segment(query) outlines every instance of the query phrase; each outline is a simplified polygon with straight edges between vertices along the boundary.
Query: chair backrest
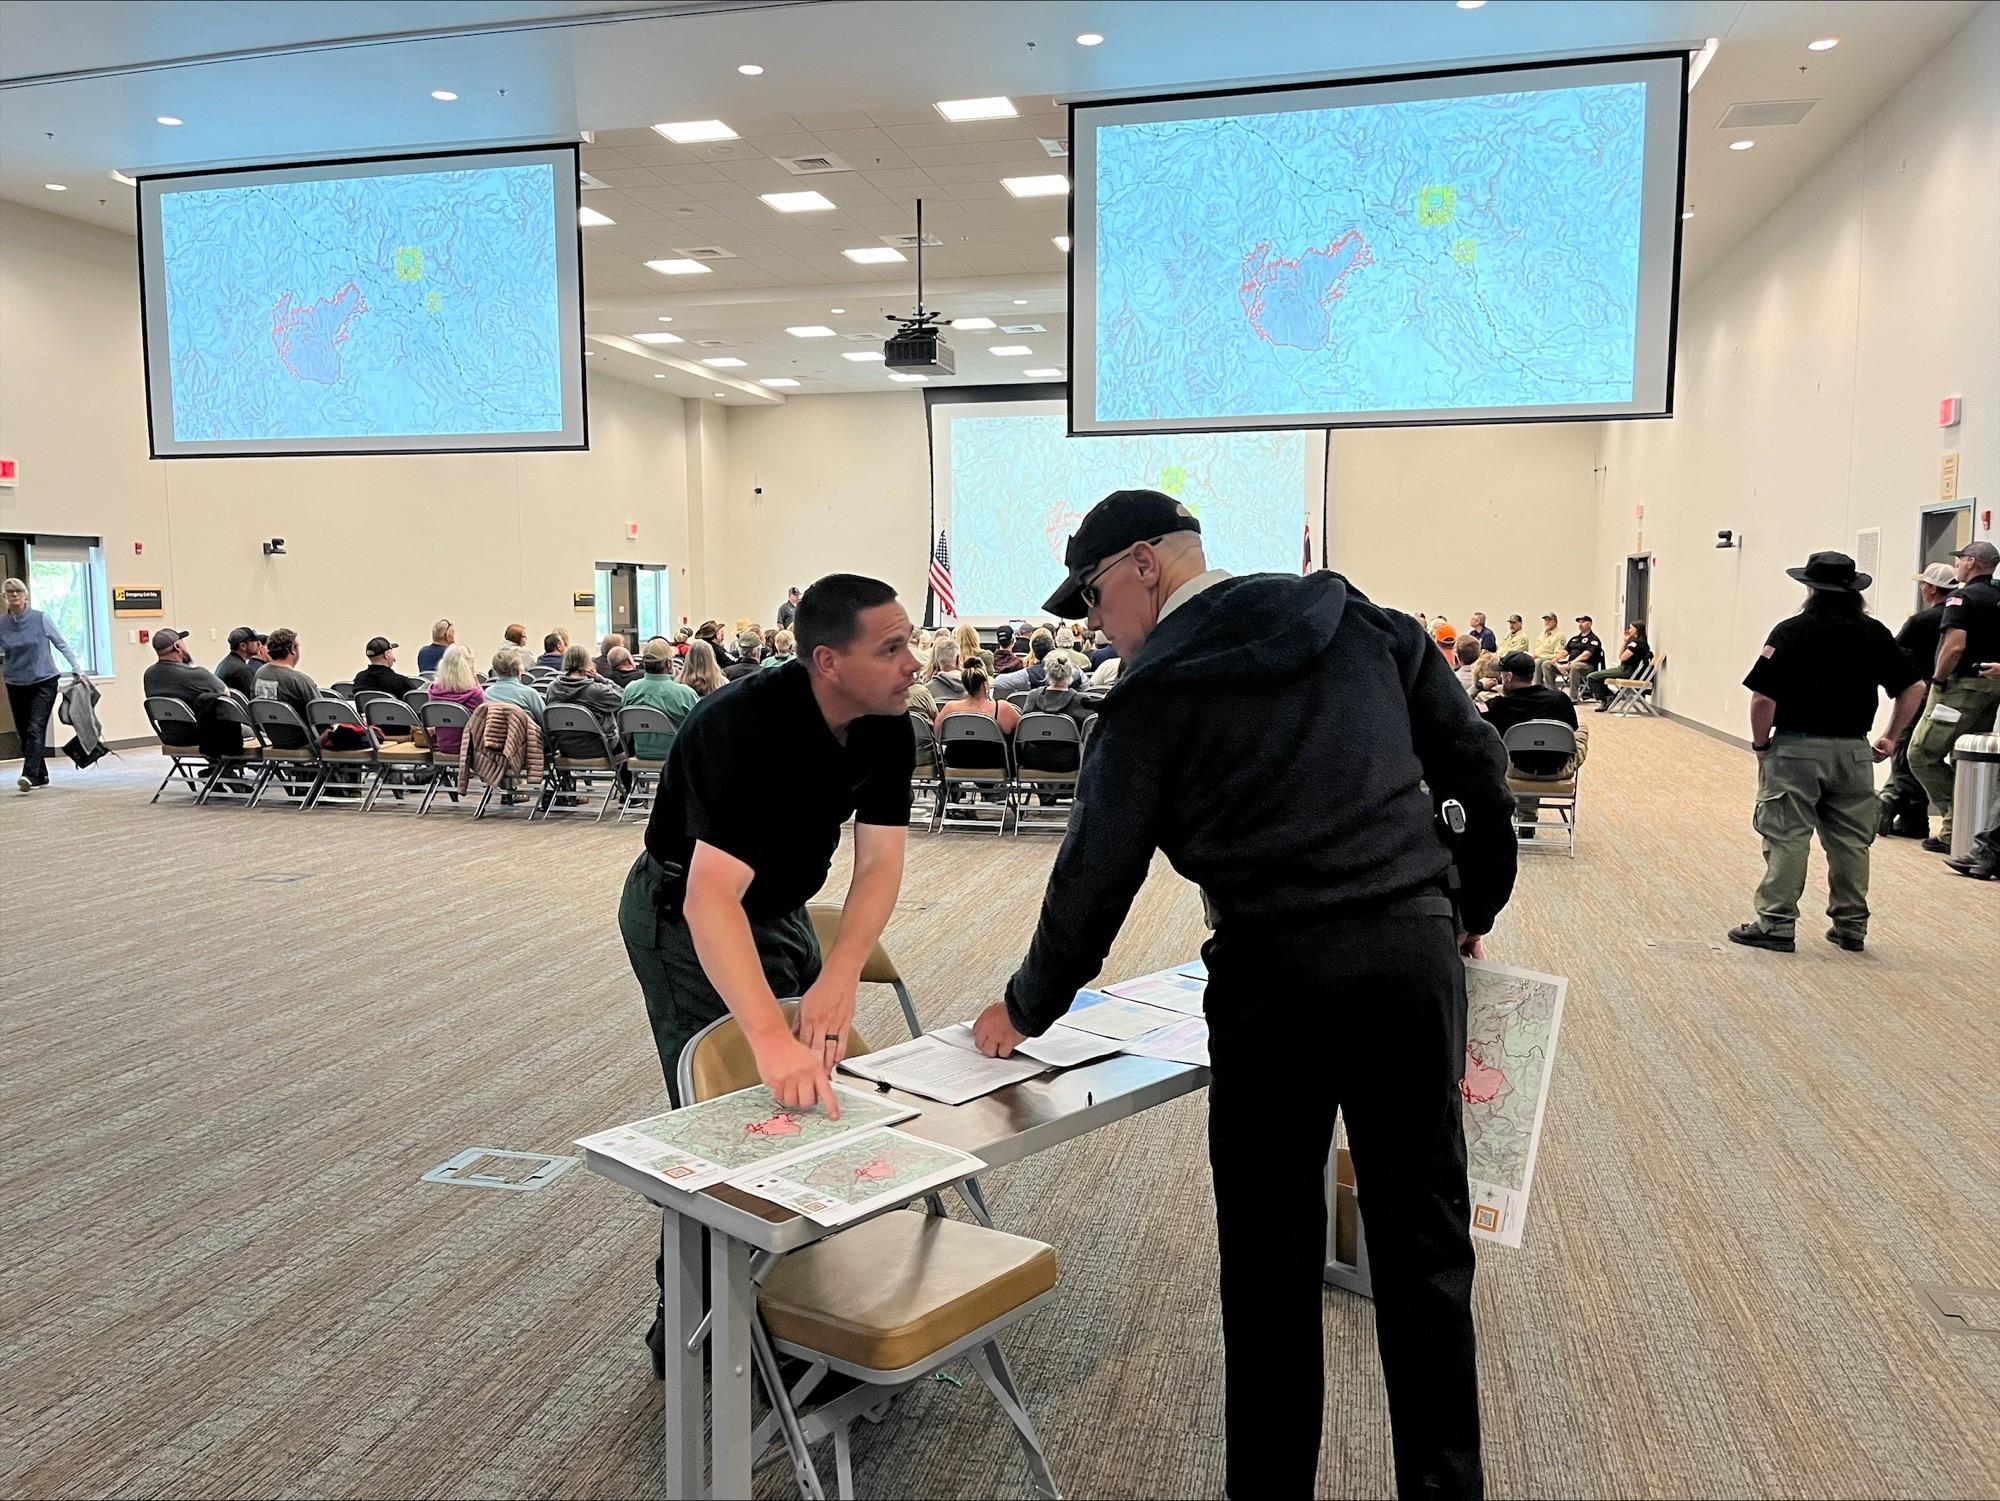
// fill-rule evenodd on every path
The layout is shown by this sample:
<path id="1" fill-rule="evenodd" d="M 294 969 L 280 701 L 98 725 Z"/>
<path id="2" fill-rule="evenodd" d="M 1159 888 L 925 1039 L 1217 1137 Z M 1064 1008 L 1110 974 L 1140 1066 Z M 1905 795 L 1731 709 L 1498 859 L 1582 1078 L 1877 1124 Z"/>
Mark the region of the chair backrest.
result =
<path id="1" fill-rule="evenodd" d="M 1549 773 L 1538 770 L 1525 770 L 1516 762 L 1520 754 L 1533 754 L 1539 758 L 1553 756 L 1575 757 L 1577 747 L 1577 732 L 1571 727 L 1557 720 L 1529 720 L 1508 728 L 1501 738 L 1516 775 L 1545 776 Z"/>
<path id="2" fill-rule="evenodd" d="M 1033 712 L 1022 715 L 1014 734 L 1014 747 L 1017 764 L 1024 769 L 1061 772 L 1075 772 L 1080 764 L 1083 735 L 1075 721 L 1066 715 L 1047 712 Z"/>
<path id="3" fill-rule="evenodd" d="M 395 738 L 409 738 L 420 722 L 418 714 L 405 703 L 389 695 L 384 694 L 375 696 L 361 706 L 366 722 L 371 726 Z"/>
<path id="4" fill-rule="evenodd" d="M 308 721 L 315 730 L 323 731 L 337 725 L 354 723 L 357 706 L 349 702 L 322 698 L 311 701 L 307 706 Z"/>
<path id="5" fill-rule="evenodd" d="M 435 669 L 429 670 L 420 670 L 417 675 L 420 680 L 428 683 L 434 681 L 438 675 Z"/>
<path id="6" fill-rule="evenodd" d="M 468 726 L 470 718 L 470 710 L 461 703 L 438 700 L 425 702 L 420 711 L 422 722 L 427 730 L 454 728 L 462 730 Z"/>
<path id="7" fill-rule="evenodd" d="M 1029 695 L 1033 689 L 1007 694 L 1004 701 L 1019 710 L 1023 709 Z"/>
<path id="8" fill-rule="evenodd" d="M 961 713 L 944 717 L 938 729 L 939 748 L 946 768 L 968 769 L 1005 768 L 1008 764 L 1008 744 L 1006 735 L 996 720 L 974 713 Z"/>
<path id="9" fill-rule="evenodd" d="M 328 691 L 338 698 L 345 700 L 351 700 L 355 692 L 355 684 L 350 680 L 343 680 L 331 684 Z"/>
<path id="10" fill-rule="evenodd" d="M 833 903 L 809 903 L 807 911 L 823 954 L 830 951 L 837 939 L 843 910 Z M 879 939 L 864 963 L 860 977 L 861 982 L 893 984 L 901 980 L 900 972 Z"/>
<path id="11" fill-rule="evenodd" d="M 164 696 L 149 696 L 143 700 L 143 709 L 163 746 L 186 748 L 196 744 L 198 719 L 192 707 L 183 700 Z"/>
<path id="12" fill-rule="evenodd" d="M 908 715 L 916 742 L 915 766 L 912 774 L 917 777 L 928 777 L 935 776 L 938 764 L 936 734 L 934 720 L 918 711 L 913 711 Z"/>
<path id="13" fill-rule="evenodd" d="M 369 702 L 380 699 L 394 699 L 395 695 L 377 690 L 360 690 L 353 695 L 351 700 L 356 708 L 364 710 Z"/>
<path id="14" fill-rule="evenodd" d="M 547 706 L 544 717 L 544 730 L 546 735 L 569 734 L 590 735 L 602 746 L 601 755 L 607 759 L 613 758 L 615 753 L 601 722 L 593 711 L 574 704 L 552 704 Z"/>
<path id="15" fill-rule="evenodd" d="M 248 709 L 248 702 L 233 691 L 216 701 L 213 711 L 216 721 L 235 724 L 243 727 L 254 728 Z"/>
<path id="16" fill-rule="evenodd" d="M 671 737 L 677 733 L 677 725 L 665 712 L 655 707 L 635 704 L 623 706 L 617 711 L 616 720 L 621 735 L 628 747 L 636 747 L 635 737 L 640 734 L 657 734 Z"/>
<path id="17" fill-rule="evenodd" d="M 275 730 L 285 730 L 293 732 L 303 740 L 303 749 L 307 750 L 316 758 L 318 754 L 318 741 L 306 722 L 292 705 L 276 699 L 256 699 L 249 702 L 248 709 L 253 725 L 266 745 L 273 744 L 270 733 Z"/>
<path id="18" fill-rule="evenodd" d="M 685 1045 L 679 1067 L 680 1099 L 683 1104 L 695 1103 L 759 1084 L 760 1077 L 753 1052 L 734 1015 L 724 1017 L 702 1029 Z M 858 1029 L 850 1026 L 847 1057 L 855 1057 L 873 1051 Z M 779 1003 L 789 1022 L 795 1019 L 798 1001 L 784 999 Z"/>
<path id="19" fill-rule="evenodd" d="M 424 706 L 429 702 L 428 691 L 425 687 L 411 690 L 403 696 L 402 701 L 415 713 L 421 716 Z"/>

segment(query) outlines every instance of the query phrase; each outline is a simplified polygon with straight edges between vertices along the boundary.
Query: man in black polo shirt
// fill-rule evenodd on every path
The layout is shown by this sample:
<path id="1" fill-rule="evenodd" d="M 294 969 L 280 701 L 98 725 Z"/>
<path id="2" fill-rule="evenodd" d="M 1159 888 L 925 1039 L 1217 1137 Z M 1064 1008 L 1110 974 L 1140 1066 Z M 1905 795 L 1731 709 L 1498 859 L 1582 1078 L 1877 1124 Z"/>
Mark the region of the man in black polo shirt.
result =
<path id="1" fill-rule="evenodd" d="M 1822 551 L 1786 573 L 1811 591 L 1800 612 L 1775 625 L 1743 684 L 1751 690 L 1751 743 L 1758 757 L 1758 786 L 1753 825 L 1762 837 L 1766 872 L 1756 891 L 1757 918 L 1727 932 L 1734 943 L 1783 952 L 1794 952 L 1798 901 L 1805 883 L 1811 836 L 1817 830 L 1827 861 L 1829 941 L 1850 952 L 1863 951 L 1868 920 L 1869 849 L 1877 832 L 1878 809 L 1872 764 L 1889 758 L 1923 698 L 1923 681 L 1885 626 L 1866 615 L 1862 595 L 1872 581 L 1844 554 Z M 1869 742 L 1880 687 L 1895 700 L 1886 732 Z"/>
<path id="2" fill-rule="evenodd" d="M 239 626 L 231 631 L 228 638 L 230 653 L 217 667 L 216 674 L 223 683 L 247 699 L 255 696 L 255 675 L 266 658 L 264 650 L 266 637 L 249 626 Z"/>
<path id="3" fill-rule="evenodd" d="M 352 681 L 356 692 L 367 691 L 387 693 L 400 699 L 412 691 L 424 687 L 423 681 L 395 671 L 396 652 L 399 644 L 379 635 L 367 641 L 365 652 L 368 665 L 354 676 Z"/>
<path id="4" fill-rule="evenodd" d="M 1934 667 L 1943 627 L 1944 601 L 1958 586 L 1953 565 L 1934 562 L 1912 578 L 1918 585 L 1921 607 L 1906 619 L 1895 638 L 1919 674 L 1928 677 Z M 1928 799 L 1909 764 L 1908 756 L 1915 725 L 1901 737 L 1893 758 L 1891 778 L 1882 790 L 1878 837 L 1894 835 L 1919 839 L 1929 837 Z"/>
<path id="5" fill-rule="evenodd" d="M 1954 769 L 1947 759 L 1954 744 L 1961 736 L 1990 733 L 2000 715 L 2000 682 L 1982 677 L 1977 665 L 2000 658 L 2000 590 L 1993 579 L 2000 551 L 1991 541 L 1974 541 L 1953 554 L 1960 586 L 1945 599 L 1937 657 L 1929 677 L 1930 692 L 1909 751 L 1910 766 L 1943 822 L 1938 836 L 1924 840 L 1923 849 L 1948 854 L 1952 846 Z"/>
<path id="6" fill-rule="evenodd" d="M 1583 615 L 1576 618 L 1577 631 L 1564 645 L 1561 655 L 1548 664 L 1544 680 L 1551 688 L 1564 680 L 1572 699 L 1580 696 L 1587 675 L 1603 666 L 1605 653 L 1601 639 L 1595 632 L 1592 617 Z"/>

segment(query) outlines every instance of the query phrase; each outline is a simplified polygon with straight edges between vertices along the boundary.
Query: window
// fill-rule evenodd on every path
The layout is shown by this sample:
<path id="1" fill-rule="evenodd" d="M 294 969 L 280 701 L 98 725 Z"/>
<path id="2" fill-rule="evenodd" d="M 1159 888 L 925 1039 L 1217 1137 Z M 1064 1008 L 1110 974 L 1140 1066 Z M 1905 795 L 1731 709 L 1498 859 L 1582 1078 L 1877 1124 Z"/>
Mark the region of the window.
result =
<path id="1" fill-rule="evenodd" d="M 94 541 L 83 539 L 40 539 L 31 544 L 29 551 L 29 578 L 32 606 L 44 612 L 72 649 L 84 670 L 93 676 L 109 676 L 110 656 L 109 594 L 105 586 L 102 550 Z M 57 654 L 58 670 L 66 667 Z"/>

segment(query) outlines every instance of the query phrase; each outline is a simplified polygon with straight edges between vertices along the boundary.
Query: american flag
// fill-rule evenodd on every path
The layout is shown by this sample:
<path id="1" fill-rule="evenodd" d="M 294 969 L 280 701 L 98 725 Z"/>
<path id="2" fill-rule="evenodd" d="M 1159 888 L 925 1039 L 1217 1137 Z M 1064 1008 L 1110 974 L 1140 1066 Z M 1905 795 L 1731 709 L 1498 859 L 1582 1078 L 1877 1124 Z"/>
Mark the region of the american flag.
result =
<path id="1" fill-rule="evenodd" d="M 956 619 L 955 598 L 953 592 L 949 553 L 946 531 L 940 530 L 929 570 L 929 583 L 942 617 Z"/>
<path id="2" fill-rule="evenodd" d="M 1310 531 L 1310 525 L 1309 520 L 1305 523 L 1302 565 L 1302 575 L 1309 575 L 1313 570 Z"/>

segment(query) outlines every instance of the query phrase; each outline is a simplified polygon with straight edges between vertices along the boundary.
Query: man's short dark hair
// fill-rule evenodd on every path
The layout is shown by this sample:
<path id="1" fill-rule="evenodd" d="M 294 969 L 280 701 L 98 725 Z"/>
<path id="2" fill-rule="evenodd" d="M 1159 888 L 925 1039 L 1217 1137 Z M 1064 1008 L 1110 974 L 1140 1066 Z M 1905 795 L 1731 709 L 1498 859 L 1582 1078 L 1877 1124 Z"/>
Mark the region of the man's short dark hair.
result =
<path id="1" fill-rule="evenodd" d="M 800 597 L 801 591 L 797 586 L 793 586 L 788 589 L 788 596 L 795 598 Z"/>
<path id="2" fill-rule="evenodd" d="M 1037 662 L 1044 660 L 1054 649 L 1054 644 L 1052 636 L 1046 636 L 1038 633 L 1031 640 L 1030 646 L 1032 659 Z"/>
<path id="3" fill-rule="evenodd" d="M 293 656 L 297 650 L 298 635 L 296 631 L 290 628 L 280 628 L 271 632 L 267 641 L 268 654 L 273 658 L 285 658 Z"/>
<path id="4" fill-rule="evenodd" d="M 560 651 L 562 647 L 561 638 L 556 634 L 552 632 L 545 635 L 543 643 L 543 653 L 552 654 Z"/>
<path id="5" fill-rule="evenodd" d="M 810 661 L 819 645 L 839 651 L 851 645 L 860 631 L 859 615 L 863 610 L 896 601 L 896 590 L 886 582 L 855 574 L 833 574 L 820 578 L 803 592 L 792 627 L 798 655 Z"/>
<path id="6" fill-rule="evenodd" d="M 1501 671 L 1511 677 L 1525 681 L 1531 681 L 1535 678 L 1536 666 L 1534 659 L 1530 654 L 1518 651 L 1509 653 L 1500 659 L 1498 665 Z"/>

